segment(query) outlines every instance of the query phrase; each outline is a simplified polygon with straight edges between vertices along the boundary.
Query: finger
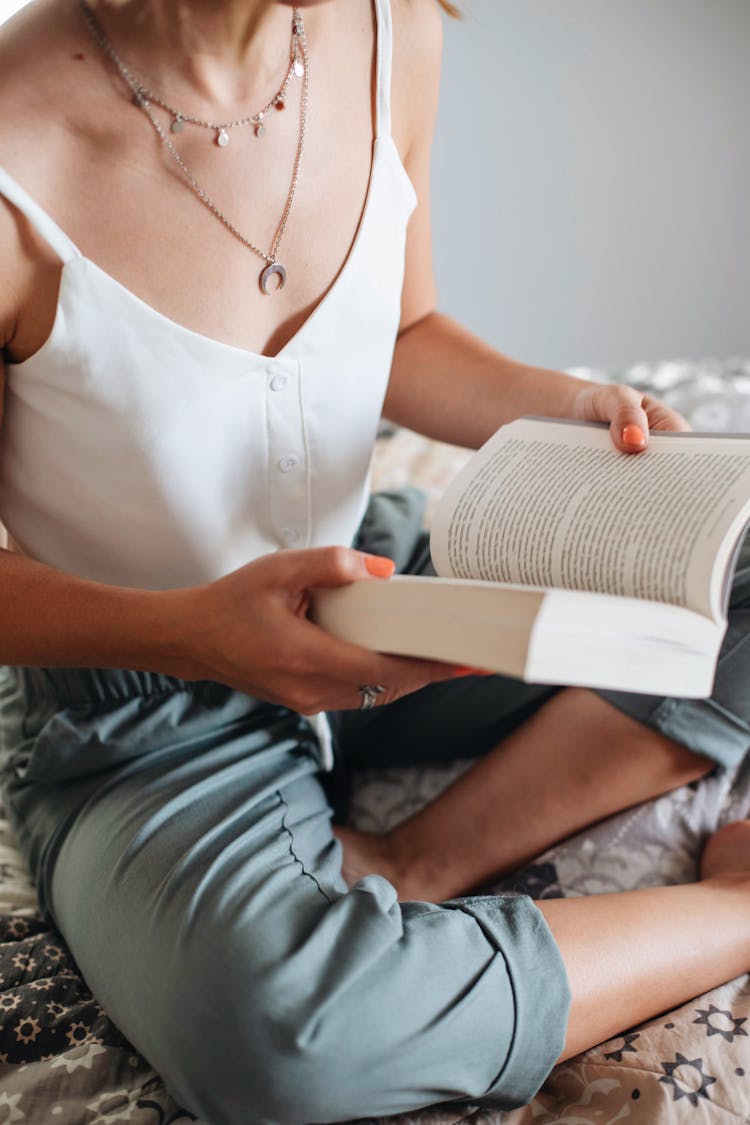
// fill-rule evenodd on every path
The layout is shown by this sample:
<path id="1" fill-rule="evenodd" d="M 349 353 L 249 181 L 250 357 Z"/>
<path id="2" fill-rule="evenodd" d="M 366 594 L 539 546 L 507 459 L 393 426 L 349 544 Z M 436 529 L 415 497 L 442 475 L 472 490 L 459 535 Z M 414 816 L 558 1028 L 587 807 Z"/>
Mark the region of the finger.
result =
<path id="1" fill-rule="evenodd" d="M 413 684 L 417 687 L 462 676 L 467 674 L 467 669 L 450 662 L 437 661 L 413 657 L 398 656 L 380 653 L 374 655 L 380 660 L 381 676 L 397 684 Z"/>
<path id="2" fill-rule="evenodd" d="M 337 587 L 359 580 L 370 578 L 388 578 L 395 572 L 395 563 L 390 559 L 339 546 L 332 546 L 299 551 L 279 551 L 273 558 L 275 563 L 274 582 L 276 586 L 294 590 Z"/>
<path id="3" fill-rule="evenodd" d="M 351 693 L 364 684 L 383 684 L 387 690 L 387 702 L 430 683 L 455 678 L 456 664 L 412 657 L 395 656 L 376 652 L 335 638 L 307 619 L 298 619 L 296 646 L 300 672 L 306 668 L 308 675 L 312 669 L 318 672 L 317 683 L 327 685 L 326 693 Z"/>
<path id="4" fill-rule="evenodd" d="M 608 389 L 610 393 L 608 397 L 607 410 L 610 421 L 610 434 L 615 445 L 620 451 L 628 453 L 640 452 L 647 447 L 649 428 L 649 420 L 642 404 L 643 396 L 633 388 L 625 386 L 615 386 Z"/>
<path id="5" fill-rule="evenodd" d="M 481 677 L 496 675 L 494 671 L 439 662 L 425 661 L 412 658 L 384 657 L 381 674 L 382 679 L 377 682 L 369 681 L 360 685 L 357 691 L 357 702 L 352 705 L 364 709 L 386 704 L 432 683 L 468 676 Z M 405 687 L 402 679 L 393 686 L 396 677 L 400 677 L 406 665 L 408 676 L 417 675 L 417 683 Z M 392 661 L 393 676 L 385 665 L 385 661 Z M 375 688 L 383 688 L 383 691 L 375 691 Z M 364 689 L 370 687 L 370 694 Z M 370 703 L 364 705 L 368 698 Z"/>
<path id="6" fill-rule="evenodd" d="M 387 705 L 433 682 L 448 680 L 461 676 L 488 676 L 496 673 L 465 667 L 457 667 L 451 664 L 415 660 L 395 657 L 386 659 L 371 674 L 377 678 L 367 679 L 356 685 L 348 684 L 338 690 L 324 709 L 335 710 L 369 709 Z M 405 683 L 403 677 L 403 665 L 410 666 L 408 674 L 410 678 L 417 672 L 416 681 Z M 321 687 L 321 691 L 331 691 L 331 685 L 327 683 Z M 388 668 L 386 660 L 393 660 L 394 664 Z"/>
<path id="7" fill-rule="evenodd" d="M 693 428 L 684 416 L 661 401 L 649 395 L 643 395 L 642 405 L 647 414 L 650 430 L 681 432 L 690 432 Z"/>
<path id="8" fill-rule="evenodd" d="M 389 700 L 417 689 L 427 684 L 455 678 L 457 674 L 456 665 L 452 663 L 376 652 L 366 648 L 339 641 L 320 630 L 325 639 L 320 651 L 321 655 L 325 652 L 325 671 L 327 676 L 347 684 L 382 684 L 387 687 Z"/>

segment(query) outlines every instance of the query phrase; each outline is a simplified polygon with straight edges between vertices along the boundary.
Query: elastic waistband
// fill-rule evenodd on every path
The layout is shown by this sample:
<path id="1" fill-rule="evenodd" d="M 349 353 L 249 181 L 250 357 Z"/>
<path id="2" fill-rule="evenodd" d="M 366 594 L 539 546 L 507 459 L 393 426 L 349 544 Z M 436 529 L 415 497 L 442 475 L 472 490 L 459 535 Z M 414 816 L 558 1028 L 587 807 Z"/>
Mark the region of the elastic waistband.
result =
<path id="1" fill-rule="evenodd" d="M 190 692 L 207 688 L 213 681 L 205 680 L 189 681 L 161 673 L 130 669 L 90 668 L 58 668 L 19 666 L 5 666 L 6 672 L 15 677 L 30 703 L 53 701 L 62 707 L 92 702 L 99 703 L 122 701 L 140 697 L 164 696 L 180 692 Z"/>

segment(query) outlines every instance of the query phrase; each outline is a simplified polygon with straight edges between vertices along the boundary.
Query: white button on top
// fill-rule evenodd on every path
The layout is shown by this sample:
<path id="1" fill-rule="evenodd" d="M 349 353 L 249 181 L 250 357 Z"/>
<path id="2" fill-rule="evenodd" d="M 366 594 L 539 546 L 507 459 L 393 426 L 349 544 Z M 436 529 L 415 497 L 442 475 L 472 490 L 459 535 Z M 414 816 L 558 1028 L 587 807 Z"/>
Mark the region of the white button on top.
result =
<path id="1" fill-rule="evenodd" d="M 299 459 L 297 455 L 293 454 L 289 454 L 282 458 L 278 462 L 278 468 L 281 472 L 286 473 L 294 469 L 299 464 Z"/>
<path id="2" fill-rule="evenodd" d="M 270 379 L 270 389 L 275 392 L 285 389 L 288 383 L 288 376 L 281 374 L 277 374 Z"/>

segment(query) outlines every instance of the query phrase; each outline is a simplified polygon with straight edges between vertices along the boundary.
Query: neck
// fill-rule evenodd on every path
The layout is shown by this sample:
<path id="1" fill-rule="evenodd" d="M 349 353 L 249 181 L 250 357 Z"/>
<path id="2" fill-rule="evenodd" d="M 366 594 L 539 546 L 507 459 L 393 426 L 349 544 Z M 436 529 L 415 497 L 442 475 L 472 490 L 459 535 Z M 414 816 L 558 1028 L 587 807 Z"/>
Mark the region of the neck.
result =
<path id="1" fill-rule="evenodd" d="M 191 94 L 213 106 L 230 108 L 260 94 L 281 77 L 288 66 L 292 16 L 292 7 L 275 0 L 120 0 L 116 3 L 97 1 L 95 8 L 97 17 L 108 34 L 142 77 L 171 92 Z"/>

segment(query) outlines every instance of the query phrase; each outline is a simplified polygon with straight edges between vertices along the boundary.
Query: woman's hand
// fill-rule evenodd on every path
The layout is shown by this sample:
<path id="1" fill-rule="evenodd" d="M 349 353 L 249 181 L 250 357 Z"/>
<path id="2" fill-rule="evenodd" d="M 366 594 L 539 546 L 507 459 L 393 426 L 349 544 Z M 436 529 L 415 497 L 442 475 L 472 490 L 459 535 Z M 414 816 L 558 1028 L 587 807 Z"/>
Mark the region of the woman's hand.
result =
<path id="1" fill-rule="evenodd" d="M 674 431 L 688 431 L 692 428 L 683 416 L 655 398 L 626 385 L 612 385 L 595 383 L 586 386 L 575 395 L 569 417 L 587 421 L 609 422 L 612 439 L 618 449 L 627 453 L 639 452 L 647 447 L 649 430 Z"/>
<path id="2" fill-rule="evenodd" d="M 182 665 L 176 674 L 189 679 L 214 679 L 238 690 L 304 714 L 359 707 L 361 700 L 358 689 L 363 685 L 382 685 L 386 688 L 378 703 L 390 702 L 433 681 L 451 678 L 460 673 L 451 664 L 383 655 L 335 639 L 307 618 L 310 589 L 342 586 L 358 579 L 383 580 L 393 571 L 392 561 L 339 546 L 304 550 L 285 550 L 261 557 L 211 583 L 180 591 L 191 619 L 187 668 Z"/>

